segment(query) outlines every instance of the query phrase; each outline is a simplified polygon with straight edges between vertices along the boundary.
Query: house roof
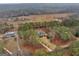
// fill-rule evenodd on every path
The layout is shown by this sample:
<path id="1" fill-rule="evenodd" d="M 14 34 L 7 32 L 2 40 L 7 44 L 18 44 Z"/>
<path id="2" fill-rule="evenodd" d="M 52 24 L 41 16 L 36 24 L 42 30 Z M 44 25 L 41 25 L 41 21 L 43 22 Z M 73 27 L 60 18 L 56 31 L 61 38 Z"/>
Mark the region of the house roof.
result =
<path id="1" fill-rule="evenodd" d="M 6 32 L 4 35 L 4 37 L 9 37 L 16 36 L 16 32 Z"/>
<path id="2" fill-rule="evenodd" d="M 38 31 L 37 33 L 39 36 L 43 36 L 47 34 L 46 33 L 42 31 Z"/>
<path id="3" fill-rule="evenodd" d="M 16 34 L 16 32 L 6 32 L 5 35 Z"/>

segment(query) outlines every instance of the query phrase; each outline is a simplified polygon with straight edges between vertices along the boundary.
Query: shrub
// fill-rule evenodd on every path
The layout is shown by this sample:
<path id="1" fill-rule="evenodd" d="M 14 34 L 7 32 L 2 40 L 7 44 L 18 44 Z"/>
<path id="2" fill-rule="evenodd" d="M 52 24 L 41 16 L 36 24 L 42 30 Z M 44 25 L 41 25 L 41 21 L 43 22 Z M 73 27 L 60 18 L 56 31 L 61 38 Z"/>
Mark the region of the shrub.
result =
<path id="1" fill-rule="evenodd" d="M 69 47 L 71 54 L 71 55 L 78 56 L 79 56 L 79 41 L 74 41 L 70 47 Z"/>
<path id="2" fill-rule="evenodd" d="M 46 56 L 47 54 L 45 50 L 43 49 L 38 49 L 38 51 L 37 49 L 33 55 L 38 56 Z"/>
<path id="3" fill-rule="evenodd" d="M 0 54 L 3 54 L 3 51 L 4 45 L 2 41 L 0 41 Z"/>
<path id="4" fill-rule="evenodd" d="M 48 26 L 52 28 L 55 27 L 62 26 L 62 24 L 60 22 L 56 21 L 52 21 L 48 23 Z"/>
<path id="5" fill-rule="evenodd" d="M 74 36 L 79 37 L 79 31 L 74 34 L 76 35 Z"/>
<path id="6" fill-rule="evenodd" d="M 40 50 L 36 50 L 34 54 L 34 55 L 39 56 L 63 56 L 64 53 L 62 52 L 64 51 L 60 52 L 62 51 L 58 52 L 47 52 L 42 49 L 38 49 Z"/>
<path id="7" fill-rule="evenodd" d="M 25 31 L 33 28 L 33 26 L 29 23 L 24 23 L 26 24 L 21 24 L 19 28 L 18 29 L 19 32 L 21 29 L 21 31 Z"/>

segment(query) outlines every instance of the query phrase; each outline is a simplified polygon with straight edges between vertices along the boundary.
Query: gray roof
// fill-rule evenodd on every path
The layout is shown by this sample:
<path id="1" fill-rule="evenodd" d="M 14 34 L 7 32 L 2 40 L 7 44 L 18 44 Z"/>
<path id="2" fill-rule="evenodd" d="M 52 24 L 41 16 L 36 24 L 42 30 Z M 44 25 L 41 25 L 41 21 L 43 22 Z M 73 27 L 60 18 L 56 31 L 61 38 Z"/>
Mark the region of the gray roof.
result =
<path id="1" fill-rule="evenodd" d="M 9 37 L 16 36 L 16 32 L 7 32 L 3 35 L 6 37 Z"/>
<path id="2" fill-rule="evenodd" d="M 47 33 L 40 31 L 36 33 L 40 36 L 43 36 Z"/>

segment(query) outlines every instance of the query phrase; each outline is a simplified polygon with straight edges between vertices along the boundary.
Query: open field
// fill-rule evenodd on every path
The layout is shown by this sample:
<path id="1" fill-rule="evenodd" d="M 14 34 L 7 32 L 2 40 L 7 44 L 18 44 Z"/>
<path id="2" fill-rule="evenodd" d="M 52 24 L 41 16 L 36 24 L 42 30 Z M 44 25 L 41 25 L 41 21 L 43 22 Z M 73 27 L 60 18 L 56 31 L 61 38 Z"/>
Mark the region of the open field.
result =
<path id="1" fill-rule="evenodd" d="M 19 24 L 29 22 L 41 22 L 48 21 L 46 22 L 55 21 L 57 19 L 64 20 L 68 18 L 70 16 L 74 15 L 76 13 L 60 13 L 56 14 L 50 14 L 38 15 L 34 15 L 26 16 L 14 17 L 14 19 L 12 20 L 16 19 L 16 21 L 8 20 L 7 18 L 7 21 L 3 20 L 0 20 L 0 24 L 1 23 L 14 24 L 12 25 L 17 26 Z"/>

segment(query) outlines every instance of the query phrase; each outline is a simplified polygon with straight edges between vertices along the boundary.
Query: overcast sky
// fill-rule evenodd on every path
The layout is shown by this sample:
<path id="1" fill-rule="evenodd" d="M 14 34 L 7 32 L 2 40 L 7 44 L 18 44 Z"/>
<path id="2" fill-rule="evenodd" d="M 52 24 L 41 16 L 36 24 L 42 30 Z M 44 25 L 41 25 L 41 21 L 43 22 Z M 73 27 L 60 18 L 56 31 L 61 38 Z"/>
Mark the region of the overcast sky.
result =
<path id="1" fill-rule="evenodd" d="M 79 3 L 79 0 L 0 0 L 0 3 L 46 3 L 44 2 L 49 3 Z"/>

